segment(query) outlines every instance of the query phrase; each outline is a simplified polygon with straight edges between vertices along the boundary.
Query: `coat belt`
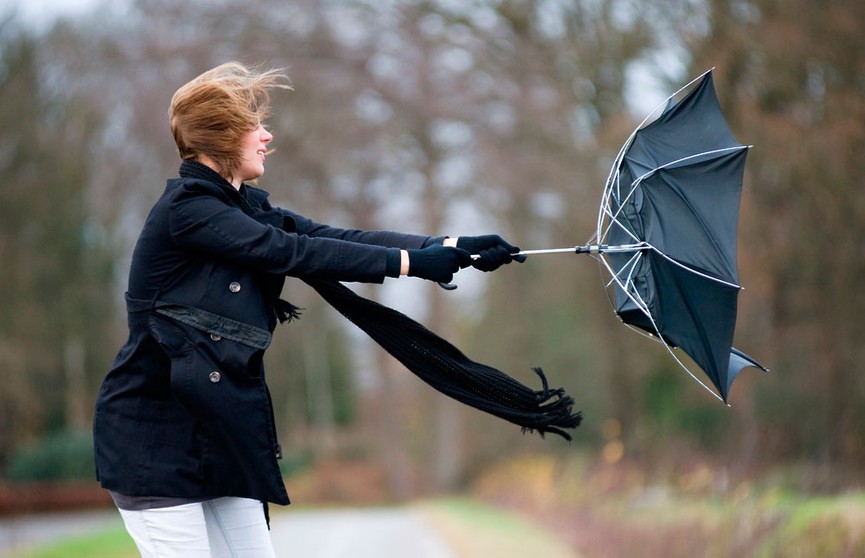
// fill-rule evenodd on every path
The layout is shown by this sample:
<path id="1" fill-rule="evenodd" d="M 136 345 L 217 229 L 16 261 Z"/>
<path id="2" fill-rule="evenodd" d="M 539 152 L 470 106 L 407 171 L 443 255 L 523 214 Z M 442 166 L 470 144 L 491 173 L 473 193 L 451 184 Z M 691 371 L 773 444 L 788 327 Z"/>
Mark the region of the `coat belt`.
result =
<path id="1" fill-rule="evenodd" d="M 264 350 L 269 346 L 272 338 L 271 333 L 266 330 L 189 305 L 152 300 L 132 299 L 127 292 L 126 296 L 127 312 L 137 312 L 154 311 L 201 330 L 212 334 L 216 334 L 226 339 L 232 340 L 254 348 Z"/>

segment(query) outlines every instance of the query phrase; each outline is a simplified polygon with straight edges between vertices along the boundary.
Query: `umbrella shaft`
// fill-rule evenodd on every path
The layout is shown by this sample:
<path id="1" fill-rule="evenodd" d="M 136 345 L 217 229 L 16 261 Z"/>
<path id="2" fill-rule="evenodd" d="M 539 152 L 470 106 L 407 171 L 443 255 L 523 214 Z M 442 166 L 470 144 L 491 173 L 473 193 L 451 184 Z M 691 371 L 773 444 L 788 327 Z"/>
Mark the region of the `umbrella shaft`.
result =
<path id="1" fill-rule="evenodd" d="M 620 245 L 586 245 L 567 248 L 528 250 L 524 250 L 517 253 L 517 255 L 524 255 L 526 256 L 533 255 L 567 253 L 589 253 L 594 254 L 612 252 L 632 252 L 649 249 L 648 243 L 638 243 L 640 244 Z M 473 256 L 476 260 L 479 256 Z"/>
<path id="2" fill-rule="evenodd" d="M 532 255 L 550 254 L 569 253 L 577 253 L 598 252 L 598 246 L 576 246 L 576 247 L 552 249 L 523 250 L 517 253 L 517 255 L 523 255 L 527 256 Z"/>

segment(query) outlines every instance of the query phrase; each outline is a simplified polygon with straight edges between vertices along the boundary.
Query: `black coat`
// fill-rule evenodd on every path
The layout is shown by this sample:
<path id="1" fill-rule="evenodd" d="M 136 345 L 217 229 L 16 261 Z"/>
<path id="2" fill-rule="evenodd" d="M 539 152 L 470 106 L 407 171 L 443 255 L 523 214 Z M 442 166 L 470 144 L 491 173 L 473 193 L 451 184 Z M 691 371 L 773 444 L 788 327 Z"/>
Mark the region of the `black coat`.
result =
<path id="1" fill-rule="evenodd" d="M 177 179 L 172 179 L 147 218 L 133 254 L 127 297 L 129 335 L 104 381 L 96 402 L 94 433 L 97 476 L 103 487 L 126 495 L 195 498 L 238 496 L 285 504 L 289 501 L 277 464 L 280 452 L 262 360 L 276 324 L 284 276 L 321 277 L 345 281 L 382 282 L 398 256 L 398 248 L 418 248 L 440 239 L 389 232 L 340 229 L 320 224 L 287 210 L 271 207 L 264 192 L 244 185 L 240 192 L 201 164 L 184 161 Z"/>

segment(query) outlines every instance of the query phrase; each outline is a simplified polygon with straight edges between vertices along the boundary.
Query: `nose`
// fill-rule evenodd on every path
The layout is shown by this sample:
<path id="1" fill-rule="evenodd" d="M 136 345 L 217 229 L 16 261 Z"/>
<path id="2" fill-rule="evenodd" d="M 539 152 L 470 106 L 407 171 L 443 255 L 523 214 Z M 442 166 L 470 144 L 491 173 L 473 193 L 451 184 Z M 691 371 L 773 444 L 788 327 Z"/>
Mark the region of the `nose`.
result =
<path id="1" fill-rule="evenodd" d="M 259 129 L 259 133 L 260 141 L 266 144 L 272 141 L 273 137 L 272 133 L 271 133 L 265 128 L 262 125 Z"/>

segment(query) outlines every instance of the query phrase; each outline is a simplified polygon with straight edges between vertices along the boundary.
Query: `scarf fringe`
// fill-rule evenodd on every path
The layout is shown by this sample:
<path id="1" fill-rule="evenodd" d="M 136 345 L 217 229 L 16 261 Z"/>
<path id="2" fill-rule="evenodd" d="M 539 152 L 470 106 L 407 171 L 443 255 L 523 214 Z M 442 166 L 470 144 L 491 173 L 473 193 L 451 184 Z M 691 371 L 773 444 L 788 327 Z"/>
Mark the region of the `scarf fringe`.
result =
<path id="1" fill-rule="evenodd" d="M 284 323 L 299 319 L 301 316 L 304 309 L 293 304 L 283 299 L 277 299 L 277 300 L 274 306 L 274 310 L 280 323 Z"/>

